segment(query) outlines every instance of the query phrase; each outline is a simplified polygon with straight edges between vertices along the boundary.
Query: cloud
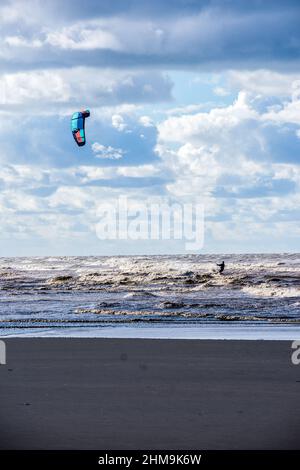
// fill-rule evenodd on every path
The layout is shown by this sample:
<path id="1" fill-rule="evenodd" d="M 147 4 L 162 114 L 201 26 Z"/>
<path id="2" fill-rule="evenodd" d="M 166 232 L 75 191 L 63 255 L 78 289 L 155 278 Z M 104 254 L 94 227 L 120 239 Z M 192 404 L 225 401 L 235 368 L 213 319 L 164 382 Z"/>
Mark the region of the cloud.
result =
<path id="1" fill-rule="evenodd" d="M 0 77 L 1 101 L 0 105 L 4 108 L 9 106 L 20 105 L 32 105 L 41 104 L 45 105 L 49 103 L 62 103 L 70 101 L 70 87 L 59 73 L 52 71 L 39 71 L 26 73 L 22 72 L 14 74 L 5 74 Z"/>
<path id="2" fill-rule="evenodd" d="M 194 141 L 210 140 L 215 141 L 215 135 L 217 130 L 221 138 L 226 136 L 230 130 L 235 128 L 245 121 L 256 120 L 257 116 L 256 111 L 249 106 L 247 102 L 247 93 L 241 92 L 234 104 L 227 107 L 219 108 L 214 108 L 208 112 L 204 112 L 191 115 L 184 115 L 176 117 L 170 117 L 159 125 L 159 131 L 160 139 L 166 142 L 170 141 L 177 142 L 181 142 L 185 140 Z"/>
<path id="3" fill-rule="evenodd" d="M 112 117 L 112 126 L 120 132 L 124 131 L 126 129 L 127 125 L 124 120 L 123 116 L 118 114 L 114 114 Z"/>
<path id="4" fill-rule="evenodd" d="M 296 186 L 294 182 L 287 179 L 278 179 L 267 177 L 261 177 L 251 181 L 251 176 L 250 179 L 251 185 L 247 185 L 244 179 L 243 185 L 232 187 L 227 188 L 223 186 L 218 186 L 213 193 L 214 197 L 231 198 L 246 198 L 248 199 L 255 198 L 255 199 L 273 196 L 280 196 L 295 192 Z"/>
<path id="5" fill-rule="evenodd" d="M 296 222 L 298 214 L 297 208 L 300 200 L 299 158 L 300 152 L 300 141 L 298 134 L 300 122 L 296 126 L 296 114 L 290 110 L 299 106 L 299 98 L 294 86 L 288 97 L 280 98 L 280 106 L 266 110 L 257 105 L 259 97 L 252 92 L 240 92 L 234 103 L 227 106 L 214 108 L 208 111 L 168 117 L 158 124 L 158 142 L 156 150 L 170 175 L 170 181 L 165 184 L 169 195 L 183 201 L 201 200 L 205 208 L 207 224 L 207 236 L 210 241 L 230 244 L 230 238 L 243 243 L 257 244 L 257 238 L 253 233 L 258 232 L 260 237 L 271 236 L 272 231 L 283 232 L 282 224 Z M 270 225 L 266 226 L 266 220 L 270 220 Z"/>
<path id="6" fill-rule="evenodd" d="M 61 110 L 70 111 L 71 107 L 81 106 L 85 103 L 93 103 L 94 107 L 100 107 L 125 103 L 135 103 L 154 102 L 162 100 L 170 101 L 172 84 L 168 77 L 159 72 L 146 73 L 142 71 L 123 71 L 117 72 L 110 70 L 101 70 L 93 68 L 86 69 L 81 67 L 66 69 L 35 71 L 0 74 L 0 107 L 7 112 L 17 110 L 19 113 L 22 109 L 28 114 L 41 112 L 48 113 L 57 113 Z"/>
<path id="7" fill-rule="evenodd" d="M 119 167 L 117 170 L 117 174 L 120 175 L 128 177 L 139 177 L 141 178 L 146 177 L 150 177 L 154 176 L 159 175 L 160 171 L 160 169 L 158 165 L 153 165 L 150 164 L 146 165 L 141 165 L 130 167 Z"/>
<path id="8" fill-rule="evenodd" d="M 281 124 L 285 123 L 294 124 L 298 126 L 300 125 L 300 79 L 293 81 L 292 86 L 292 95 L 290 100 L 286 101 L 280 106 L 275 107 L 268 109 L 264 116 L 265 119 L 271 121 L 275 123 Z"/>
<path id="9" fill-rule="evenodd" d="M 115 160 L 122 158 L 125 152 L 122 149 L 118 148 L 114 148 L 110 146 L 105 146 L 96 142 L 92 145 L 92 149 L 95 154 L 96 154 L 95 157 L 98 158 L 108 159 Z"/>
<path id="10" fill-rule="evenodd" d="M 294 89 L 297 85 L 297 81 L 299 80 L 299 73 L 281 73 L 265 69 L 261 69 L 259 70 L 231 70 L 226 74 L 228 85 L 232 88 L 240 90 L 242 89 L 257 95 L 269 96 L 274 98 L 287 97 L 291 96 Z"/>
<path id="11" fill-rule="evenodd" d="M 173 108 L 167 109 L 166 112 L 167 115 L 179 115 L 192 114 L 196 112 L 201 110 L 206 107 L 206 104 L 204 103 L 199 103 L 197 104 L 192 104 L 184 106 L 180 106 Z"/>
<path id="12" fill-rule="evenodd" d="M 230 92 L 224 88 L 222 87 L 215 87 L 213 90 L 214 94 L 218 96 L 226 96 L 230 94 Z"/>
<path id="13" fill-rule="evenodd" d="M 210 0 L 123 1 L 87 0 L 84 8 L 79 0 L 52 1 L 28 0 L 25 9 L 23 0 L 2 1 L 0 7 L 1 24 L 0 29 L 0 109 L 1 119 L 0 216 L 2 240 L 33 240 L 36 247 L 39 239 L 48 240 L 43 253 L 48 253 L 51 242 L 57 250 L 57 240 L 80 239 L 78 251 L 85 252 L 90 247 L 97 216 L 97 203 L 113 200 L 122 194 L 139 201 L 157 195 L 169 196 L 173 202 L 191 202 L 197 197 L 205 204 L 207 246 L 220 251 L 221 247 L 263 247 L 263 240 L 272 241 L 281 247 L 280 236 L 288 244 L 298 232 L 300 193 L 300 89 L 299 84 L 300 2 L 286 1 L 254 2 Z M 70 130 L 70 114 L 83 106 L 91 108 L 91 117 L 86 123 L 87 145 L 79 149 L 74 143 Z"/>
<path id="14" fill-rule="evenodd" d="M 139 120 L 140 123 L 145 127 L 154 127 L 154 123 L 152 119 L 148 116 L 141 116 Z"/>
<path id="15" fill-rule="evenodd" d="M 275 0 L 268 2 L 251 2 L 251 6 L 247 6 L 244 1 L 224 2 L 214 0 L 201 2 L 184 2 L 180 0 L 172 2 L 151 2 L 151 6 L 144 2 L 131 1 L 127 9 L 119 2 L 103 6 L 90 0 L 82 12 L 82 3 L 78 1 L 59 3 L 28 0 L 27 7 L 31 14 L 25 15 L 23 3 L 18 1 L 12 2 L 2 7 L 4 21 L 0 33 L 3 42 L 2 55 L 2 67 L 13 70 L 17 68 L 36 69 L 40 67 L 55 68 L 66 66 L 96 66 L 124 68 L 148 65 L 183 66 L 201 64 L 204 69 L 215 70 L 238 66 L 252 68 L 264 67 L 267 61 L 268 68 L 283 69 L 288 64 L 299 69 L 299 52 L 300 36 L 299 27 L 300 9 L 299 2 L 287 1 L 283 4 Z M 18 26 L 18 35 L 10 33 L 13 25 Z M 60 10 L 59 21 L 56 11 Z"/>
<path id="16" fill-rule="evenodd" d="M 121 45 L 116 37 L 111 33 L 100 27 L 92 27 L 92 23 L 89 27 L 74 24 L 73 26 L 64 28 L 60 31 L 49 32 L 46 37 L 45 44 L 46 44 L 63 49 L 76 50 L 87 50 L 100 49 L 121 50 Z"/>
<path id="17" fill-rule="evenodd" d="M 43 42 L 41 40 L 37 39 L 32 39 L 30 40 L 22 36 L 18 36 L 14 35 L 15 36 L 6 36 L 4 39 L 4 43 L 12 47 L 21 47 L 36 48 L 41 47 L 43 46 Z"/>
<path id="18" fill-rule="evenodd" d="M 33 164 L 51 170 L 58 168 L 60 169 L 83 165 L 81 164 L 95 166 L 95 155 L 90 146 L 93 142 L 98 142 L 106 148 L 122 149 L 126 157 L 114 160 L 102 158 L 97 159 L 98 165 L 103 167 L 125 165 L 134 166 L 145 164 L 151 164 L 160 160 L 154 151 L 157 135 L 157 127 L 144 127 L 139 122 L 138 111 L 129 106 L 108 108 L 102 113 L 100 108 L 96 113 L 93 107 L 90 118 L 86 122 L 86 132 L 87 144 L 83 147 L 76 147 L 70 128 L 70 114 L 58 116 L 41 114 L 37 116 L 34 114 L 22 115 L 22 126 L 20 130 L 20 113 L 14 113 L 7 115 L 3 114 L 2 131 L 0 138 L 1 151 L 0 160 L 2 166 L 12 163 L 16 165 L 23 165 Z M 128 127 L 122 133 L 112 125 L 112 116 L 116 114 L 116 109 Z M 139 137 L 144 133 L 144 138 Z"/>
<path id="19" fill-rule="evenodd" d="M 298 92 L 298 88 L 294 85 L 289 99 L 281 100 L 279 105 L 260 106 L 262 97 L 246 92 L 240 92 L 235 102 L 230 106 L 214 108 L 207 112 L 169 117 L 158 125 L 160 143 L 176 142 L 178 144 L 189 143 L 199 147 L 219 148 L 222 157 L 225 161 L 244 156 L 253 161 L 261 160 L 286 162 L 299 161 L 300 142 L 298 138 L 300 122 L 299 118 L 300 110 L 300 98 Z"/>

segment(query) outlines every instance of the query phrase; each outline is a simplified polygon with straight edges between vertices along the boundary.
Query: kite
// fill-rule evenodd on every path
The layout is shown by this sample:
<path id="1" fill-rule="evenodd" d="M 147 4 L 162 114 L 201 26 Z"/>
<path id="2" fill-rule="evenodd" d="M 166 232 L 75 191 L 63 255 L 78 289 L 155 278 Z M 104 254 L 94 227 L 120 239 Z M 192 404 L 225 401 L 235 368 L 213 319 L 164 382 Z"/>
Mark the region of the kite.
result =
<path id="1" fill-rule="evenodd" d="M 73 113 L 71 121 L 71 128 L 74 139 L 76 142 L 78 146 L 84 146 L 86 142 L 85 131 L 85 119 L 90 116 L 90 111 L 88 110 L 84 110 L 82 111 Z"/>

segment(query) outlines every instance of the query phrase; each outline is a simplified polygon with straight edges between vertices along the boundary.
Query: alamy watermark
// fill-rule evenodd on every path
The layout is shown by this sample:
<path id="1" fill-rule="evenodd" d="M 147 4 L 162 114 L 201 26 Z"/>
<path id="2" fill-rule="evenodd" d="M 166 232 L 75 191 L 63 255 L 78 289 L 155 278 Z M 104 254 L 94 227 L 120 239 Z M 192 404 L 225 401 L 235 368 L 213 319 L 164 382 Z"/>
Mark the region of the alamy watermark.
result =
<path id="1" fill-rule="evenodd" d="M 6 345 L 4 341 L 2 340 L 0 340 L 0 365 L 5 365 L 6 363 Z"/>
<path id="2" fill-rule="evenodd" d="M 294 350 L 291 356 L 291 360 L 293 365 L 299 365 L 300 363 L 300 341 L 298 340 L 292 341 L 291 348 L 294 349 Z"/>
<path id="3" fill-rule="evenodd" d="M 107 203 L 99 205 L 97 213 L 99 221 L 96 225 L 96 233 L 99 239 L 104 240 L 181 240 L 185 242 L 185 249 L 192 251 L 202 249 L 204 241 L 204 213 L 203 204 L 197 201 L 192 203 L 184 203 L 172 202 L 166 198 L 155 198 L 145 201 L 136 201 L 129 199 L 125 196 L 121 196 L 114 203 Z"/>

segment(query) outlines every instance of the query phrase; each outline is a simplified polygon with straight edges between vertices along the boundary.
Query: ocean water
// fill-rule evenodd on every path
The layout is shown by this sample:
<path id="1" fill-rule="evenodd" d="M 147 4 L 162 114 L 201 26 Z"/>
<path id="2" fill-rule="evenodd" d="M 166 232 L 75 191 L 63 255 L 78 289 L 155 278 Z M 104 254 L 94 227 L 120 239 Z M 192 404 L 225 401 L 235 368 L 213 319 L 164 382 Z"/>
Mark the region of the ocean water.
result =
<path id="1" fill-rule="evenodd" d="M 130 326 L 130 328 L 165 327 L 178 329 L 193 326 L 193 330 L 205 326 L 221 328 L 232 324 L 247 328 L 270 325 L 276 327 L 286 325 L 300 326 L 300 254 L 244 254 L 240 255 L 190 255 L 166 256 L 63 257 L 0 258 L 0 336 L 26 334 L 42 335 L 46 331 L 51 335 L 68 335 L 75 327 L 77 336 L 104 327 Z M 225 273 L 221 275 L 216 271 L 216 263 L 222 260 L 226 263 Z"/>

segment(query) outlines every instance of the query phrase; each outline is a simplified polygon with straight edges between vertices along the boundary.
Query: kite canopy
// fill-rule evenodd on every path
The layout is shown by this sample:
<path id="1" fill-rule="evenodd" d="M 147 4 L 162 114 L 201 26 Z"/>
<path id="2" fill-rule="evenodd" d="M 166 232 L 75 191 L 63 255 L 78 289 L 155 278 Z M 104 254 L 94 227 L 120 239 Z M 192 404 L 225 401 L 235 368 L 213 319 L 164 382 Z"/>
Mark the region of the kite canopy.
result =
<path id="1" fill-rule="evenodd" d="M 84 110 L 82 111 L 73 113 L 71 121 L 71 128 L 73 136 L 78 146 L 82 146 L 85 145 L 86 141 L 85 132 L 85 118 L 89 117 L 90 115 L 90 111 L 88 110 Z"/>

